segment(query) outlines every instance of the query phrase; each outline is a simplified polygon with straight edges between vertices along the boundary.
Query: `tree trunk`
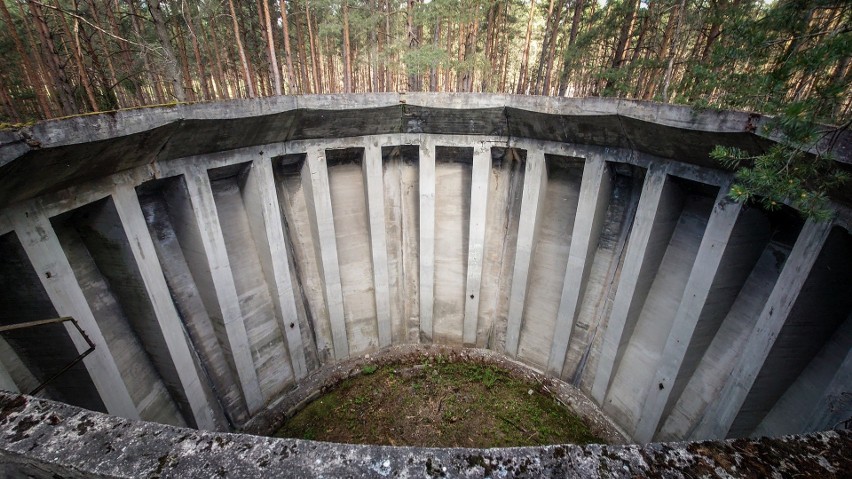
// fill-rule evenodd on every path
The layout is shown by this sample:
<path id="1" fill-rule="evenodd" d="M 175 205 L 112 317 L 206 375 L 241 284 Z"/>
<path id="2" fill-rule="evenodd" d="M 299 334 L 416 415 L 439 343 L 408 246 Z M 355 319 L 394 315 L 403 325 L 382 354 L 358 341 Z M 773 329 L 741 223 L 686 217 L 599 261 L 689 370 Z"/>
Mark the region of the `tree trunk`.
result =
<path id="1" fill-rule="evenodd" d="M 387 42 L 391 35 L 391 26 L 390 15 L 391 13 L 390 0 L 385 0 L 385 33 L 387 37 L 384 42 Z M 384 64 L 384 71 L 385 75 L 384 86 L 386 91 L 393 91 L 394 87 L 393 78 L 393 73 L 387 63 Z"/>
<path id="2" fill-rule="evenodd" d="M 0 103 L 2 103 L 7 116 L 9 120 L 14 123 L 21 123 L 21 118 L 13 101 L 7 92 L 10 90 L 3 74 L 0 74 Z M 4 4 L 3 8 L 5 8 Z"/>
<path id="3" fill-rule="evenodd" d="M 569 35 L 568 45 L 566 51 L 571 50 L 576 41 L 579 30 L 579 25 L 582 18 L 582 13 L 584 5 L 584 0 L 576 0 L 575 2 L 571 27 Z M 564 96 L 567 90 L 568 80 L 572 63 L 563 58 L 563 64 L 561 71 L 558 94 L 560 96 Z M 563 57 L 567 56 L 563 54 Z"/>
<path id="4" fill-rule="evenodd" d="M 29 2 L 28 4 L 40 38 L 49 76 L 54 84 L 54 89 L 57 96 L 62 114 L 68 116 L 79 112 L 73 94 L 73 88 L 69 82 L 67 74 L 56 50 L 49 27 L 47 24 L 42 11 L 39 5 L 35 3 Z"/>
<path id="5" fill-rule="evenodd" d="M 321 93 L 326 92 L 324 80 L 327 76 L 324 71 L 322 62 L 325 56 L 324 51 L 324 46 L 319 36 L 319 30 L 317 20 L 315 15 L 312 15 L 310 19 L 312 23 L 312 31 L 314 36 L 314 40 L 317 50 L 317 60 L 318 68 L 316 72 L 318 87 L 317 93 Z"/>
<path id="6" fill-rule="evenodd" d="M 7 26 L 7 30 L 10 34 L 16 49 L 22 62 L 25 76 L 28 84 L 33 90 L 43 118 L 48 118 L 52 115 L 49 103 L 43 89 L 43 82 L 38 78 L 38 74 L 32 63 L 28 53 L 24 48 L 23 43 L 16 29 L 11 15 L 6 6 L 5 1 L 0 1 L 0 11 Z"/>
<path id="7" fill-rule="evenodd" d="M 85 65 L 79 38 L 79 20 L 75 18 L 74 21 L 75 28 L 73 34 L 63 13 L 60 17 L 63 30 L 67 38 L 73 39 L 74 43 L 72 48 L 74 58 L 78 71 L 91 111 L 94 112 L 99 111 L 98 102 L 89 78 L 87 69 Z M 58 0 L 54 0 L 54 5 L 58 8 L 60 8 Z"/>
<path id="8" fill-rule="evenodd" d="M 160 0 L 148 0 L 148 8 L 154 23 L 157 36 L 165 57 L 167 74 L 172 85 L 174 98 L 179 102 L 186 102 L 186 93 L 184 87 L 184 81 L 182 73 L 178 65 L 178 61 L 170 42 L 169 35 L 161 9 Z"/>
<path id="9" fill-rule="evenodd" d="M 485 57 L 489 62 L 489 70 L 482 75 L 480 90 L 483 92 L 489 91 L 489 80 L 492 76 L 496 66 L 493 53 L 494 49 L 494 39 L 496 28 L 497 19 L 499 12 L 499 4 L 495 3 L 489 6 L 486 21 L 486 30 L 485 49 L 484 53 Z"/>
<path id="10" fill-rule="evenodd" d="M 175 37 L 178 42 L 178 48 L 179 58 L 184 79 L 186 83 L 185 88 L 187 92 L 189 101 L 196 101 L 197 97 L 193 83 L 193 77 L 190 71 L 190 67 L 185 36 L 178 22 L 173 22 L 175 29 Z"/>
<path id="11" fill-rule="evenodd" d="M 351 49 L 350 44 L 349 19 L 348 4 L 348 0 L 343 0 L 342 10 L 343 20 L 343 42 L 342 49 L 343 71 L 343 87 L 344 93 L 352 93 L 352 70 L 350 52 Z"/>
<path id="12" fill-rule="evenodd" d="M 108 107 L 111 109 L 116 109 L 127 104 L 123 89 L 119 88 L 118 78 L 112 60 L 109 44 L 104 33 L 104 29 L 100 27 L 99 15 L 95 0 L 90 0 L 89 2 L 94 22 L 99 27 L 95 29 L 102 49 L 103 55 L 106 60 L 109 83 L 109 86 L 106 92 L 109 103 Z"/>
<path id="13" fill-rule="evenodd" d="M 438 71 L 436 66 L 433 63 L 430 67 L 429 82 L 429 92 L 438 92 Z M 436 50 L 438 49 L 441 32 L 442 17 L 438 16 L 436 20 L 435 26 L 433 32 L 433 45 Z"/>
<path id="14" fill-rule="evenodd" d="M 465 70 L 462 79 L 462 92 L 471 92 L 473 88 L 474 82 L 475 68 L 472 66 L 475 65 L 475 58 L 476 46 L 478 38 L 479 22 L 478 23 L 479 4 L 477 4 L 471 28 L 468 30 L 464 45 L 464 58 Z"/>
<path id="15" fill-rule="evenodd" d="M 557 6 L 558 10 L 554 21 L 548 50 L 544 80 L 541 93 L 545 95 L 549 95 L 550 86 L 554 60 L 558 37 L 559 37 L 559 26 L 561 22 L 561 17 L 564 10 L 562 1 L 561 0 Z"/>
<path id="16" fill-rule="evenodd" d="M 408 46 L 409 51 L 414 50 L 419 47 L 420 40 L 417 34 L 417 30 L 414 23 L 414 6 L 417 0 L 407 0 L 406 22 Z M 409 71 L 408 76 L 408 83 L 407 87 L 408 91 L 420 91 L 421 89 L 419 72 Z"/>
<path id="17" fill-rule="evenodd" d="M 310 11 L 309 1 L 305 0 L 305 6 L 306 18 L 310 48 L 311 52 L 310 53 L 312 65 L 312 72 L 314 93 L 321 93 L 321 80 L 319 70 L 319 55 L 317 51 L 317 42 L 315 38 Z"/>
<path id="18" fill-rule="evenodd" d="M 379 46 L 379 36 L 377 32 L 380 30 L 380 22 L 374 22 L 374 28 L 369 28 L 369 40 L 370 42 L 368 51 L 370 68 L 370 72 L 369 77 L 371 92 L 376 92 L 380 91 L 379 86 L 380 71 L 381 73 L 379 57 L 381 50 Z M 379 14 L 377 4 L 377 0 L 369 0 L 369 5 L 371 18 L 377 18 Z"/>
<path id="19" fill-rule="evenodd" d="M 505 3 L 503 17 L 503 33 L 501 43 L 502 44 L 503 56 L 501 68 L 502 71 L 500 87 L 500 92 L 506 93 L 510 91 L 507 90 L 509 59 L 509 33 L 510 29 L 506 20 L 508 16 L 508 11 L 509 7 L 508 2 Z"/>
<path id="20" fill-rule="evenodd" d="M 216 31 L 216 16 L 214 11 L 213 14 L 209 20 L 209 30 L 212 47 L 212 57 L 215 58 L 214 69 L 217 79 L 219 94 L 221 98 L 229 99 L 231 96 L 230 87 L 223 66 L 226 66 L 227 56 L 223 59 L 220 53 L 220 48 L 218 38 Z"/>
<path id="21" fill-rule="evenodd" d="M 525 93 L 527 88 L 527 75 L 529 59 L 529 54 L 531 38 L 532 26 L 534 16 L 535 0 L 531 0 L 529 15 L 523 53 L 522 54 L 521 65 L 518 82 L 516 93 L 521 94 Z"/>
<path id="22" fill-rule="evenodd" d="M 621 27 L 619 37 L 611 64 L 611 69 L 617 69 L 621 68 L 626 50 L 627 50 L 634 25 L 638 0 L 628 0 L 627 7 L 628 11 Z M 612 88 L 613 84 L 612 80 L 608 80 L 604 88 L 607 90 Z"/>
<path id="23" fill-rule="evenodd" d="M 122 65 L 126 78 L 131 84 L 134 97 L 137 106 L 145 105 L 145 100 L 140 83 L 133 66 L 134 62 L 130 50 L 130 44 L 125 40 L 118 43 L 121 55 Z M 112 7 L 109 3 L 105 5 L 108 19 L 112 32 L 115 37 L 121 37 L 121 32 Z M 120 9 L 120 4 L 116 0 L 115 7 Z"/>
<path id="24" fill-rule="evenodd" d="M 267 47 L 270 66 L 270 70 L 273 80 L 275 95 L 282 96 L 281 73 L 279 68 L 275 51 L 273 29 L 272 31 L 271 17 L 269 9 L 268 0 L 261 0 L 262 4 L 267 40 Z"/>
<path id="25" fill-rule="evenodd" d="M 307 63 L 306 46 L 303 33 L 302 24 L 297 17 L 295 22 L 297 39 L 297 52 L 300 64 L 300 76 L 301 80 L 300 85 L 300 89 L 301 93 L 311 93 L 311 84 L 309 80 Z"/>
<path id="26" fill-rule="evenodd" d="M 193 7 L 182 3 L 181 6 L 185 19 L 193 50 L 196 66 L 198 70 L 199 82 L 201 87 L 204 100 L 211 100 L 212 97 L 208 83 L 207 74 L 203 59 L 201 54 L 200 47 L 194 25 L 193 18 L 190 11 Z"/>
<path id="27" fill-rule="evenodd" d="M 141 53 L 143 64 L 144 81 L 140 86 L 144 96 L 151 98 L 151 101 L 156 101 L 159 105 L 165 102 L 159 87 L 159 81 L 152 72 L 148 51 L 145 48 Z M 132 0 L 128 2 L 130 9 L 130 16 L 132 29 L 137 42 L 141 42 L 142 38 L 140 22 L 140 15 L 137 9 L 136 0 Z M 147 92 L 146 86 L 151 89 Z M 144 93 L 148 93 L 148 95 L 144 95 Z"/>
<path id="28" fill-rule="evenodd" d="M 328 81 L 327 89 L 328 93 L 338 93 L 337 76 L 335 65 L 335 59 L 333 55 L 325 55 L 326 63 L 326 68 L 324 78 Z M 325 46 L 329 51 L 333 50 L 333 46 L 330 37 L 325 44 Z"/>
<path id="29" fill-rule="evenodd" d="M 281 14 L 280 19 L 282 24 L 287 72 L 288 93 L 293 94 L 297 92 L 295 74 L 293 65 L 291 48 L 289 34 L 288 18 L 286 8 L 286 2 L 281 2 L 281 0 L 277 0 L 279 8 Z"/>
<path id="30" fill-rule="evenodd" d="M 256 95 L 248 63 L 242 41 L 239 26 L 238 20 L 234 5 L 233 0 L 228 0 L 233 25 L 233 29 L 236 41 L 241 64 L 243 70 L 244 80 L 246 85 L 248 97 L 253 99 Z"/>
<path id="31" fill-rule="evenodd" d="M 447 22 L 447 26 L 446 30 L 447 34 L 447 39 L 446 50 L 448 55 L 451 55 L 452 49 L 453 37 L 453 33 L 452 22 L 448 17 Z M 451 73 L 452 69 L 448 67 L 444 69 L 443 78 L 443 92 L 450 88 L 451 82 Z"/>
<path id="32" fill-rule="evenodd" d="M 672 74 L 675 56 L 675 49 L 676 41 L 672 41 L 672 46 L 669 55 L 663 81 L 662 100 L 667 103 L 669 99 L 668 95 Z M 686 0 L 681 0 L 679 7 L 677 12 L 672 14 L 677 16 L 675 32 L 675 40 L 679 38 L 682 22 L 683 14 L 685 10 Z"/>
<path id="33" fill-rule="evenodd" d="M 539 60 L 535 72 L 532 93 L 536 95 L 540 93 L 540 88 L 543 78 L 543 72 L 545 65 L 547 52 L 549 49 L 550 40 L 554 29 L 552 26 L 554 18 L 553 13 L 553 9 L 555 4 L 554 0 L 550 0 L 548 11 L 545 24 L 545 31 L 543 39 L 541 43 L 541 48 Z"/>

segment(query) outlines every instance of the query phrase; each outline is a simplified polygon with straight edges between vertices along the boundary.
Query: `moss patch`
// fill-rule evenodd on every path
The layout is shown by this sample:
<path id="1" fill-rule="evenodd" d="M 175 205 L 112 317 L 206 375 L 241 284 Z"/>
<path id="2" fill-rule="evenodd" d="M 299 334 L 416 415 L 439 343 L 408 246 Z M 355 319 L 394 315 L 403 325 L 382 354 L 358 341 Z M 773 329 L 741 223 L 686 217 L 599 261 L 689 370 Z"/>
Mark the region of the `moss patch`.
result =
<path id="1" fill-rule="evenodd" d="M 398 364 L 363 368 L 361 375 L 344 381 L 286 421 L 274 436 L 347 443 L 437 447 L 500 447 L 568 443 L 583 444 L 604 442 L 592 434 L 582 419 L 567 409 L 539 384 L 526 382 L 504 370 L 488 365 L 449 362 L 439 357 L 417 364 Z"/>

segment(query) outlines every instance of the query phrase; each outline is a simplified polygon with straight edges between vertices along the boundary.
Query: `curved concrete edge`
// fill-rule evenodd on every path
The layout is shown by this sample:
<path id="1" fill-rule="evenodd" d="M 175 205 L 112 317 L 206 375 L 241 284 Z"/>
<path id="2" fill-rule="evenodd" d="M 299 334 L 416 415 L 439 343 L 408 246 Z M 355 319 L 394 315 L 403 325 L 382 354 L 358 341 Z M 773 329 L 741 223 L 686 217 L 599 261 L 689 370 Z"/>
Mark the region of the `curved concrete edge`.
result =
<path id="1" fill-rule="evenodd" d="M 707 110 L 698 111 L 688 106 L 606 98 L 572 98 L 485 94 L 384 94 L 285 96 L 258 99 L 148 107 L 45 121 L 19 130 L 0 131 L 0 204 L 8 205 L 65 187 L 148 164 L 254 146 L 271 145 L 294 140 L 350 137 L 374 134 L 427 133 L 446 135 L 488 135 L 507 139 L 522 138 L 629 149 L 711 168 L 720 167 L 707 154 L 716 145 L 721 144 L 756 152 L 765 151 L 776 139 L 762 128 L 772 118 L 747 112 Z M 845 131 L 824 139 L 825 146 L 845 168 L 852 164 L 852 133 Z M 842 204 L 852 202 L 842 190 L 835 195 Z"/>
<path id="2" fill-rule="evenodd" d="M 102 140 L 143 132 L 184 120 L 215 120 L 238 119 L 275 114 L 299 109 L 322 110 L 342 110 L 386 107 L 403 104 L 428 108 L 469 109 L 515 108 L 543 114 L 574 116 L 619 116 L 682 129 L 723 133 L 752 132 L 762 137 L 761 127 L 772 117 L 741 111 L 717 110 L 696 110 L 689 106 L 644 101 L 594 97 L 574 98 L 494 94 L 428 93 L 371 93 L 373 94 L 280 96 L 248 100 L 234 100 L 204 103 L 153 106 L 48 120 L 7 133 L 10 137 L 0 136 L 0 147 L 27 139 L 37 142 L 39 148 L 49 148 Z"/>
<path id="3" fill-rule="evenodd" d="M 366 365 L 381 366 L 401 364 L 420 364 L 425 361 L 470 363 L 496 367 L 528 383 L 537 384 L 583 419 L 593 434 L 610 444 L 621 444 L 629 442 L 628 437 L 615 423 L 611 421 L 595 403 L 577 388 L 556 378 L 544 374 L 516 360 L 492 350 L 477 348 L 458 348 L 441 345 L 402 344 L 390 346 L 373 353 L 330 364 L 313 371 L 299 382 L 298 387 L 284 394 L 244 425 L 239 432 L 263 435 L 271 434 L 282 427 L 285 420 L 297 412 L 308 403 L 346 379 L 358 376 Z"/>
<path id="4" fill-rule="evenodd" d="M 466 477 L 659 477 L 676 478 L 699 477 L 840 477 L 852 469 L 852 458 L 847 453 L 852 445 L 852 432 L 834 431 L 769 439 L 611 446 L 605 445 L 555 445 L 539 447 L 488 449 L 435 449 L 336 444 L 225 433 L 212 433 L 123 419 L 28 396 L 0 392 L 0 423 L 3 439 L 0 443 L 0 471 L 11 477 L 117 478 L 162 477 Z"/>
<path id="5" fill-rule="evenodd" d="M 763 129 L 772 120 L 771 116 L 745 111 L 704 109 L 699 111 L 690 106 L 637 100 L 598 97 L 576 98 L 477 93 L 366 93 L 345 95 L 341 94 L 284 96 L 187 104 L 159 105 L 48 120 L 16 130 L 0 131 L 0 166 L 34 149 L 51 148 L 103 140 L 136 134 L 188 120 L 231 120 L 265 116 L 296 110 L 344 110 L 387 107 L 401 104 L 438 109 L 481 109 L 514 108 L 542 114 L 565 116 L 616 116 L 685 130 L 721 133 L 749 133 L 776 142 L 780 137 Z M 826 149 L 829 143 L 841 163 L 852 163 L 852 135 L 845 132 L 837 139 L 826 139 Z"/>

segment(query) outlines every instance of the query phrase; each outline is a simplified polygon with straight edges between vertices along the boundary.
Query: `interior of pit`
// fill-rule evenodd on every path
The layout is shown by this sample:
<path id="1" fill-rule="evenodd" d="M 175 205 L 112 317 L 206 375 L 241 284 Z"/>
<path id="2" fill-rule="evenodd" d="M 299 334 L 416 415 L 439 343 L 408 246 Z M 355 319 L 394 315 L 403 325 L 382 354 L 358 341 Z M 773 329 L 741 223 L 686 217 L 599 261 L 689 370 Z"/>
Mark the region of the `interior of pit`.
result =
<path id="1" fill-rule="evenodd" d="M 86 172 L 86 163 L 122 136 L 58 146 L 81 181 L 36 188 L 5 205 L 0 240 L 0 305 L 3 326 L 63 316 L 74 317 L 97 346 L 95 352 L 49 383 L 38 395 L 96 411 L 165 424 L 237 432 L 312 374 L 346 360 L 375 354 L 393 345 L 419 344 L 488 349 L 571 385 L 590 398 L 631 441 L 643 442 L 793 434 L 834 428 L 852 416 L 849 379 L 852 366 L 852 236 L 842 215 L 829 224 L 808 220 L 786 206 L 772 212 L 726 199 L 732 173 L 690 161 L 599 142 L 496 136 L 487 131 L 457 135 L 423 132 L 314 137 L 236 146 L 240 136 L 214 120 L 199 134 L 217 130 L 229 147 L 177 145 L 154 151 L 142 161 L 101 174 Z M 64 323 L 3 332 L 0 342 L 0 387 L 27 393 L 77 356 L 84 347 L 79 334 Z M 46 143 L 0 166 L 3 185 L 20 185 L 15 163 L 49 158 L 53 147 Z M 157 155 L 168 150 L 184 149 L 168 159 Z M 199 133 L 186 126 L 185 139 Z M 126 136 L 151 135 L 147 129 Z"/>

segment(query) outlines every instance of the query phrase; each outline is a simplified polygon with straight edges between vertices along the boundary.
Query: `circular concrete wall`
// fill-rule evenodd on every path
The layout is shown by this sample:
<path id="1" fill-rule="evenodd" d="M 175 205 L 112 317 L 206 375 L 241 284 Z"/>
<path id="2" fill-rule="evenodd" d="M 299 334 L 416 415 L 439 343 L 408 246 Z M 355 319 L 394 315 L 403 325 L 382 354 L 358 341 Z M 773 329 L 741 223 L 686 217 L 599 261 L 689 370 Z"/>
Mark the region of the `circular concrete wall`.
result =
<path id="1" fill-rule="evenodd" d="M 773 143 L 760 133 L 766 118 L 738 112 L 696 112 L 684 107 L 614 100 L 471 95 L 372 95 L 296 97 L 136 110 L 47 122 L 0 134 L 0 289 L 4 325 L 63 316 L 73 317 L 96 346 L 94 352 L 46 387 L 38 396 L 121 417 L 214 431 L 250 430 L 286 393 L 324 369 L 398 345 L 427 345 L 487 349 L 578 388 L 630 439 L 639 443 L 806 433 L 834 428 L 852 415 L 848 398 L 852 368 L 852 241 L 846 197 L 838 196 L 836 220 L 822 223 L 804 219 L 788 208 L 771 213 L 729 201 L 725 195 L 733 176 L 708 159 L 708 151 L 718 143 L 757 152 Z M 88 347 L 77 330 L 65 323 L 3 333 L 0 343 L 0 387 L 26 393 Z M 850 164 L 848 134 L 835 147 L 842 167 Z"/>

